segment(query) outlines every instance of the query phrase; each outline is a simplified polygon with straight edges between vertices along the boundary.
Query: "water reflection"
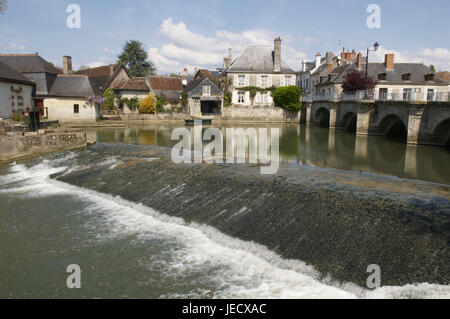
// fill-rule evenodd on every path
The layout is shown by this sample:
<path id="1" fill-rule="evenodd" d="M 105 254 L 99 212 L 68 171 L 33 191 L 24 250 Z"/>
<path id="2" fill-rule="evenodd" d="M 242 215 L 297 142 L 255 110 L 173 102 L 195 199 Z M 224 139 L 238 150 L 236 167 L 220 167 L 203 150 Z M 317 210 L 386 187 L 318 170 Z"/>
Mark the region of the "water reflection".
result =
<path id="1" fill-rule="evenodd" d="M 251 127 L 257 128 L 264 127 L 270 128 L 275 127 L 280 129 L 280 160 L 287 162 L 294 162 L 299 164 L 344 170 L 348 170 L 384 174 L 441 183 L 450 185 L 450 152 L 442 147 L 419 146 L 413 146 L 376 136 L 358 136 L 350 132 L 311 126 L 306 126 L 294 124 L 268 124 L 240 125 L 229 125 L 213 126 L 220 128 L 225 136 L 227 127 L 240 128 L 244 129 Z M 88 139 L 100 142 L 120 142 L 134 144 L 143 144 L 173 147 L 178 141 L 171 141 L 171 136 L 173 129 L 181 125 L 160 124 L 156 125 L 136 126 L 121 128 L 104 128 L 92 129 L 87 132 Z"/>

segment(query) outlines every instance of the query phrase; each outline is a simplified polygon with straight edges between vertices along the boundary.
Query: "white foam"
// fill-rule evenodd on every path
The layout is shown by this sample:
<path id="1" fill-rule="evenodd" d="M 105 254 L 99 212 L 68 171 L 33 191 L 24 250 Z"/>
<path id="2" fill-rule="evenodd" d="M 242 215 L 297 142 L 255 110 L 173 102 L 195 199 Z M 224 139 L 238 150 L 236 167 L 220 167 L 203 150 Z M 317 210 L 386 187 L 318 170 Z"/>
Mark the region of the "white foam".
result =
<path id="1" fill-rule="evenodd" d="M 30 168 L 20 165 L 14 165 L 7 177 L 16 181 L 22 179 L 21 186 L 12 190 L 14 192 L 20 189 L 41 189 L 40 196 L 62 192 L 69 194 L 89 204 L 83 213 L 102 213 L 97 222 L 106 223 L 109 229 L 107 234 L 100 234 L 99 240 L 123 235 L 136 234 L 145 240 L 146 237 L 160 237 L 182 243 L 181 248 L 172 250 L 172 260 L 166 265 L 174 275 L 182 277 L 183 273 L 209 267 L 216 270 L 210 273 L 211 281 L 219 283 L 219 287 L 210 287 L 216 289 L 216 297 L 221 298 L 450 298 L 450 287 L 426 284 L 410 285 L 399 287 L 383 287 L 373 291 L 365 290 L 351 283 L 336 285 L 331 285 L 318 279 L 319 275 L 313 268 L 298 260 L 287 260 L 283 258 L 261 245 L 236 239 L 221 233 L 212 227 L 195 223 L 187 224 L 183 219 L 162 214 L 151 208 L 116 197 L 50 179 L 49 175 L 66 169 L 52 167 L 50 161 Z M 163 297 L 199 297 L 194 293 L 190 295 L 179 295 L 174 293 Z M 0 182 L 5 178 L 0 175 Z"/>

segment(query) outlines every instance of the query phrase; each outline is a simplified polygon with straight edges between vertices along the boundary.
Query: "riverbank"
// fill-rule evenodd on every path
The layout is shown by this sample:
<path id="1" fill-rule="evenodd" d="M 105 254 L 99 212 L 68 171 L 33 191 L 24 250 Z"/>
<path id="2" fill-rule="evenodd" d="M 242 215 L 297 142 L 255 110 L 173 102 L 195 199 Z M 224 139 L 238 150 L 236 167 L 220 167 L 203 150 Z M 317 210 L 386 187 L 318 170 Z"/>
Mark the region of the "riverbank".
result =
<path id="1" fill-rule="evenodd" d="M 21 161 L 30 159 L 34 157 L 54 152 L 85 147 L 88 143 L 85 132 L 65 129 L 51 129 L 47 130 L 40 130 L 37 132 L 15 132 L 0 136 L 0 163 L 7 163 L 20 160 Z"/>

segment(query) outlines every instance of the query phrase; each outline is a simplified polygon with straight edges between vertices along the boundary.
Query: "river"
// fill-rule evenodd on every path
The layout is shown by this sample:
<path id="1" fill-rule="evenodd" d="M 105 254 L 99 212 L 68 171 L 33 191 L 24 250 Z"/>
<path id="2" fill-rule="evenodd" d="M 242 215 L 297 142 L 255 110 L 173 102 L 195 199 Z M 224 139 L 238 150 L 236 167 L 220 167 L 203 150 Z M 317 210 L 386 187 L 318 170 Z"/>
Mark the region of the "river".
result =
<path id="1" fill-rule="evenodd" d="M 201 298 L 212 289 L 216 291 L 215 298 L 429 298 L 450 297 L 450 250 L 450 152 L 438 147 L 413 147 L 379 137 L 358 137 L 346 132 L 287 124 L 273 124 L 264 126 L 280 128 L 280 168 L 275 176 L 261 176 L 257 164 L 174 164 L 170 158 L 172 125 L 152 125 L 123 128 L 100 128 L 87 131 L 90 139 L 98 143 L 85 149 L 57 153 L 20 163 L 0 166 L 0 298 Z M 367 267 L 370 263 L 380 265 L 382 287 L 374 290 L 366 289 Z M 80 265 L 82 289 L 68 289 L 66 267 L 72 264 Z"/>

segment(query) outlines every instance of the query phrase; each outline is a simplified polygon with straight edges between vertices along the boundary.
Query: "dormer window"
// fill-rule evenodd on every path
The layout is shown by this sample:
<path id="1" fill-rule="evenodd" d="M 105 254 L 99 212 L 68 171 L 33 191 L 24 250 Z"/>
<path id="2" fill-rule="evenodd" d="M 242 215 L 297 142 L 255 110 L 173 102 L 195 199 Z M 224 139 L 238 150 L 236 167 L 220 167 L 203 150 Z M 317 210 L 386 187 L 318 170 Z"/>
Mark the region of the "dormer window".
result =
<path id="1" fill-rule="evenodd" d="M 428 81 L 434 81 L 434 74 L 429 73 L 425 75 L 425 80 Z"/>
<path id="2" fill-rule="evenodd" d="M 378 75 L 378 80 L 382 81 L 386 81 L 387 79 L 387 75 L 386 73 L 382 73 Z"/>
<path id="3" fill-rule="evenodd" d="M 203 88 L 202 92 L 203 90 L 203 95 L 205 95 L 209 96 L 211 93 L 211 86 L 209 85 L 203 85 L 202 90 Z"/>
<path id="4" fill-rule="evenodd" d="M 410 81 L 411 79 L 411 73 L 406 73 L 402 75 L 402 80 L 405 81 Z"/>

